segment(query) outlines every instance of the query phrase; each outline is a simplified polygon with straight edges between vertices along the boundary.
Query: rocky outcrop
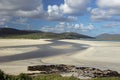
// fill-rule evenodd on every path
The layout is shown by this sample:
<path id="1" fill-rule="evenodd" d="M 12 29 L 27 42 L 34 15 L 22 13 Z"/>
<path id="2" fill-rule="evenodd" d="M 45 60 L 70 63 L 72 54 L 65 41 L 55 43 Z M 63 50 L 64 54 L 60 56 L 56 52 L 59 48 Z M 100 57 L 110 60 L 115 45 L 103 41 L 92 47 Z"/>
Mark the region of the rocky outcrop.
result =
<path id="1" fill-rule="evenodd" d="M 78 75 L 92 77 L 92 78 L 99 77 L 120 77 L 120 75 L 117 71 L 107 70 L 101 70 L 96 68 L 86 67 L 76 67 L 76 69 L 75 69 L 78 74 Z"/>
<path id="2" fill-rule="evenodd" d="M 74 68 L 76 67 L 72 65 L 66 65 L 60 64 L 62 65 L 42 65 L 32 66 L 28 66 L 28 70 L 31 71 L 41 71 L 41 73 L 47 73 L 45 74 L 50 73 L 58 73 L 65 72 L 69 72 Z"/>
<path id="3" fill-rule="evenodd" d="M 42 65 L 32 66 L 28 66 L 28 70 L 31 71 L 40 71 L 40 74 L 44 74 L 59 73 L 60 74 L 67 73 L 71 74 L 71 76 L 79 77 L 80 76 L 89 77 L 93 78 L 98 77 L 120 77 L 120 75 L 117 71 L 107 70 L 101 70 L 96 68 L 88 67 L 77 67 L 73 65 L 66 65 L 60 64 L 62 65 Z"/>

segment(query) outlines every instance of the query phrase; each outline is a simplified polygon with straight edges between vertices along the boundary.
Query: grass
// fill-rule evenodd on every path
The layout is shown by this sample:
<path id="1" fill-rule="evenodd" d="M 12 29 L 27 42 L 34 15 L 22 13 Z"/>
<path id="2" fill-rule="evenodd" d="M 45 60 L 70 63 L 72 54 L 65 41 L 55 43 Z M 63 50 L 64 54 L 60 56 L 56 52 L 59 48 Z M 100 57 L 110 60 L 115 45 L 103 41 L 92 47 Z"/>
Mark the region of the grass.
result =
<path id="1" fill-rule="evenodd" d="M 23 34 L 14 34 L 4 35 L 0 36 L 0 38 L 5 39 L 42 39 L 46 38 L 49 39 L 47 38 L 52 39 L 76 39 L 85 38 L 89 38 L 89 36 L 77 34 L 78 33 L 61 33 L 61 34 L 46 32 L 42 32 L 44 33 L 37 33 Z M 90 36 L 90 38 L 91 38 L 91 37 Z"/>
<path id="2" fill-rule="evenodd" d="M 72 76 L 70 77 L 63 77 L 58 74 L 47 74 L 49 75 L 44 75 L 38 76 L 33 78 L 33 80 L 81 80 L 79 79 L 78 79 Z"/>
<path id="3" fill-rule="evenodd" d="M 4 72 L 0 70 L 0 80 L 81 80 L 72 76 L 70 77 L 62 77 L 61 75 L 57 74 L 45 74 L 37 76 L 30 76 L 26 74 L 21 73 L 21 74 L 17 76 L 5 74 Z"/>
<path id="4" fill-rule="evenodd" d="M 120 80 L 120 78 L 116 77 L 107 77 L 105 78 L 100 78 L 90 79 L 93 80 Z"/>
<path id="5" fill-rule="evenodd" d="M 0 37 L 1 38 L 10 39 L 8 38 L 13 39 L 23 39 L 21 38 L 26 39 L 35 39 L 48 38 L 58 38 L 58 36 L 54 34 L 50 34 L 42 33 L 32 33 L 34 34 L 30 34 L 18 35 L 9 35 Z"/>
<path id="6" fill-rule="evenodd" d="M 82 80 L 77 78 L 76 78 L 72 76 L 70 77 L 62 77 L 61 75 L 57 74 L 45 74 L 37 76 L 30 76 L 26 74 L 21 73 L 21 74 L 17 76 L 5 74 L 4 72 L 0 70 L 0 80 Z M 107 77 L 105 78 L 95 78 L 90 80 L 120 80 L 120 78 L 116 77 Z"/>

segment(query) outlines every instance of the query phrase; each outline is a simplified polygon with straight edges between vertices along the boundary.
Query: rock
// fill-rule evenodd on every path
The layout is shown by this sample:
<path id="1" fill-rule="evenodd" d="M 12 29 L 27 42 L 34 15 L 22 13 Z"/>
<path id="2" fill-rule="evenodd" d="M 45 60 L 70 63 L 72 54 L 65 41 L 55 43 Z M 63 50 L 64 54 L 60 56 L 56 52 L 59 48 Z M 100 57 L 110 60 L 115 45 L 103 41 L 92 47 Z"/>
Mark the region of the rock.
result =
<path id="1" fill-rule="evenodd" d="M 101 70 L 96 68 L 88 67 L 77 67 L 73 65 L 67 65 L 61 64 L 59 65 L 40 65 L 32 66 L 28 66 L 28 70 L 31 71 L 40 71 L 41 73 L 39 74 L 46 74 L 57 73 L 61 74 L 62 73 L 69 73 L 75 75 L 75 78 L 77 75 L 77 77 L 81 76 L 94 78 L 99 77 L 120 77 L 120 75 L 117 71 L 107 70 Z"/>
<path id="2" fill-rule="evenodd" d="M 104 70 L 103 73 L 105 77 L 111 77 L 109 76 L 114 77 L 120 77 L 120 74 L 116 71 L 108 70 Z"/>
<path id="3" fill-rule="evenodd" d="M 57 73 L 64 72 L 70 72 L 71 70 L 72 69 L 76 66 L 70 65 L 66 65 L 60 64 L 62 65 L 42 65 L 32 66 L 28 66 L 28 70 L 31 71 L 45 71 L 49 73 L 53 73 L 54 71 L 54 73 L 59 72 Z"/>

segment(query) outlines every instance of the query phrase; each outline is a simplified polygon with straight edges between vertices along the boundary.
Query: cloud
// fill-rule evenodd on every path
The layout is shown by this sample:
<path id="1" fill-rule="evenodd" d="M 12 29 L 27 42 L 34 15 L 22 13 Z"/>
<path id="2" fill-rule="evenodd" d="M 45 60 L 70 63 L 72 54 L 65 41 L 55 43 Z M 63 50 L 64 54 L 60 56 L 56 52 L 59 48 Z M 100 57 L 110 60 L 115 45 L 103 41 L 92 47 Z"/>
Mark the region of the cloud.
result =
<path id="1" fill-rule="evenodd" d="M 71 16 L 69 16 L 65 17 L 59 6 L 55 5 L 51 6 L 50 4 L 48 7 L 47 15 L 48 14 L 46 18 L 47 20 L 52 21 L 63 21 L 61 22 L 68 21 L 76 21 L 77 19 L 77 17 Z"/>
<path id="2" fill-rule="evenodd" d="M 27 18 L 23 18 L 21 17 L 19 18 L 18 18 L 10 22 L 13 24 L 25 26 L 27 27 L 31 25 L 28 23 L 28 19 Z"/>
<path id="3" fill-rule="evenodd" d="M 60 22 L 67 21 L 76 21 L 77 19 L 76 17 L 72 16 L 65 16 L 59 6 L 55 5 L 51 6 L 50 4 L 48 7 L 48 11 L 46 11 L 44 10 L 42 0 L 0 0 L 0 16 L 4 16 L 15 17 L 23 17 L 37 19 L 41 19 L 51 21 L 62 21 Z"/>
<path id="4" fill-rule="evenodd" d="M 0 16 L 0 27 L 6 26 L 5 25 L 6 23 L 10 21 L 11 18 L 7 16 Z"/>
<path id="5" fill-rule="evenodd" d="M 103 20 L 110 21 L 120 21 L 120 9 L 119 11 L 120 7 L 120 0 L 97 0 L 96 3 L 98 7 L 99 8 L 94 8 L 89 10 L 91 14 L 91 19 L 94 21 L 105 21 Z"/>
<path id="6" fill-rule="evenodd" d="M 42 0 L 0 0 L 0 16 L 18 16 L 22 17 L 20 16 L 25 17 L 34 17 L 32 18 L 40 16 L 43 14 L 44 14 L 43 5 L 42 4 Z"/>
<path id="7" fill-rule="evenodd" d="M 24 10 L 32 10 L 36 9 L 37 6 L 38 8 L 39 3 L 40 5 L 41 0 L 0 0 L 0 9 L 3 10 L 15 10 L 13 11 L 17 10 L 21 10 L 19 9 Z M 28 4 L 28 2 L 29 2 L 29 3 Z M 34 5 L 31 5 L 32 4 Z"/>
<path id="8" fill-rule="evenodd" d="M 85 26 L 87 25 L 81 24 L 76 24 L 74 25 L 74 29 L 84 31 L 89 31 L 94 29 L 94 25 L 90 23 L 88 24 L 90 25 Z"/>
<path id="9" fill-rule="evenodd" d="M 107 20 L 111 19 L 112 16 L 110 14 L 109 15 L 107 11 L 99 8 L 95 8 L 90 11 L 91 15 L 91 19 L 94 21 L 98 21 Z"/>
<path id="10" fill-rule="evenodd" d="M 10 20 L 9 23 L 17 27 L 25 28 L 26 30 L 26 28 L 30 30 L 32 27 L 30 23 L 28 22 L 28 18 L 20 17 L 18 17 L 18 18 Z M 9 26 L 8 25 L 8 27 L 9 27 Z"/>
<path id="11" fill-rule="evenodd" d="M 54 26 L 56 27 L 46 26 L 45 26 L 40 29 L 41 31 L 50 32 L 62 33 L 63 32 L 79 32 L 77 33 L 83 32 L 90 31 L 94 29 L 94 25 L 90 23 L 89 25 L 79 24 L 75 24 L 63 22 L 61 23 L 60 23 L 56 25 Z"/>
<path id="12" fill-rule="evenodd" d="M 22 17 L 18 19 L 17 18 L 16 22 L 22 24 L 27 22 L 27 18 L 22 18 Z"/>
<path id="13" fill-rule="evenodd" d="M 67 22 L 72 21 L 76 21 L 77 19 L 77 17 L 74 17 L 82 14 L 87 10 L 87 7 L 90 2 L 90 0 L 73 0 L 75 1 L 71 0 L 64 0 L 64 4 L 59 5 L 61 6 L 55 5 L 49 5 L 48 7 L 46 20 L 53 21 L 62 21 L 60 22 L 69 21 Z"/>
<path id="14" fill-rule="evenodd" d="M 71 0 L 64 0 L 64 5 L 63 3 L 60 7 L 64 14 L 68 14 L 81 15 L 85 10 L 86 12 L 87 7 L 90 2 L 90 0 L 73 0 L 75 1 Z"/>
<path id="15" fill-rule="evenodd" d="M 24 22 L 24 23 L 19 22 L 21 23 L 19 23 L 14 20 L 14 18 L 19 18 L 23 17 L 24 18 L 41 19 L 45 19 L 44 18 L 46 14 L 43 8 L 42 0 L 0 0 L 0 25 L 4 25 L 3 26 L 7 25 L 7 23 L 16 24 L 14 25 L 21 24 L 19 25 L 25 24 L 23 25 L 27 24 L 26 25 L 28 24 Z M 11 20 L 9 19 L 8 18 L 8 17 L 12 19 Z M 21 20 L 23 19 L 19 19 Z"/>
<path id="16" fill-rule="evenodd" d="M 113 10 L 107 10 L 99 8 L 93 8 L 90 12 L 91 16 L 91 20 L 94 21 L 120 21 L 120 12 L 119 14 L 120 11 L 116 10 L 111 9 Z"/>
<path id="17" fill-rule="evenodd" d="M 98 4 L 99 8 L 106 9 L 106 12 L 108 12 L 108 14 L 113 15 L 120 15 L 120 9 L 119 11 L 120 7 L 120 0 L 97 0 L 97 6 Z"/>
<path id="18" fill-rule="evenodd" d="M 101 8 L 107 8 L 116 9 L 120 9 L 120 0 L 97 0 L 97 5 Z"/>
<path id="19" fill-rule="evenodd" d="M 103 25 L 104 28 L 109 28 L 120 27 L 120 23 L 118 22 L 111 22 L 113 23 L 108 23 Z"/>

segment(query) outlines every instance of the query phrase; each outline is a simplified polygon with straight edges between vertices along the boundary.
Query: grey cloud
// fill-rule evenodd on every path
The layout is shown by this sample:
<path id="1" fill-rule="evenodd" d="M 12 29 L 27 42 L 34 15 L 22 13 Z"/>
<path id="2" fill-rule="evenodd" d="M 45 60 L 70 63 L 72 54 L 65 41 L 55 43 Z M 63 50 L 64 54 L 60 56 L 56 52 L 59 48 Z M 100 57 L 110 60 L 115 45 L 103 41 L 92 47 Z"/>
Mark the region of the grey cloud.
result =
<path id="1" fill-rule="evenodd" d="M 94 8 L 89 10 L 91 14 L 91 19 L 94 21 L 120 21 L 120 9 L 119 11 L 120 7 L 120 0 L 97 0 L 96 3 L 98 7 L 99 8 Z"/>
<path id="2" fill-rule="evenodd" d="M 11 18 L 14 17 L 23 17 L 27 18 L 40 19 L 51 21 L 61 21 L 59 22 L 67 21 L 65 22 L 76 21 L 77 19 L 77 18 L 73 16 L 64 16 L 64 15 L 60 9 L 61 8 L 56 5 L 52 6 L 48 6 L 48 11 L 46 11 L 43 9 L 43 5 L 42 0 L 0 0 L 0 16 L 10 16 Z M 1 23 L 2 25 L 2 22 Z"/>
<path id="3" fill-rule="evenodd" d="M 32 10 L 36 9 L 36 6 L 37 8 L 39 4 L 40 6 L 41 0 L 0 0 L 0 10 L 14 10 L 12 11 L 17 10 L 26 10 L 24 11 L 28 10 Z"/>
<path id="4" fill-rule="evenodd" d="M 0 0 L 0 25 L 3 25 L 4 26 L 8 23 L 17 24 L 17 22 L 13 21 L 10 20 L 13 18 L 17 17 L 30 18 L 36 18 L 43 19 L 44 15 L 45 17 L 45 12 L 43 8 L 42 0 Z M 10 18 L 11 18 L 11 19 L 7 19 Z M 24 24 L 26 24 L 25 22 Z"/>
<path id="5" fill-rule="evenodd" d="M 0 16 L 4 16 L 2 15 L 7 16 L 17 16 L 28 17 L 32 17 L 36 16 L 41 15 L 44 13 L 42 2 L 42 0 L 0 0 L 0 9 L 1 13 L 0 11 Z"/>

